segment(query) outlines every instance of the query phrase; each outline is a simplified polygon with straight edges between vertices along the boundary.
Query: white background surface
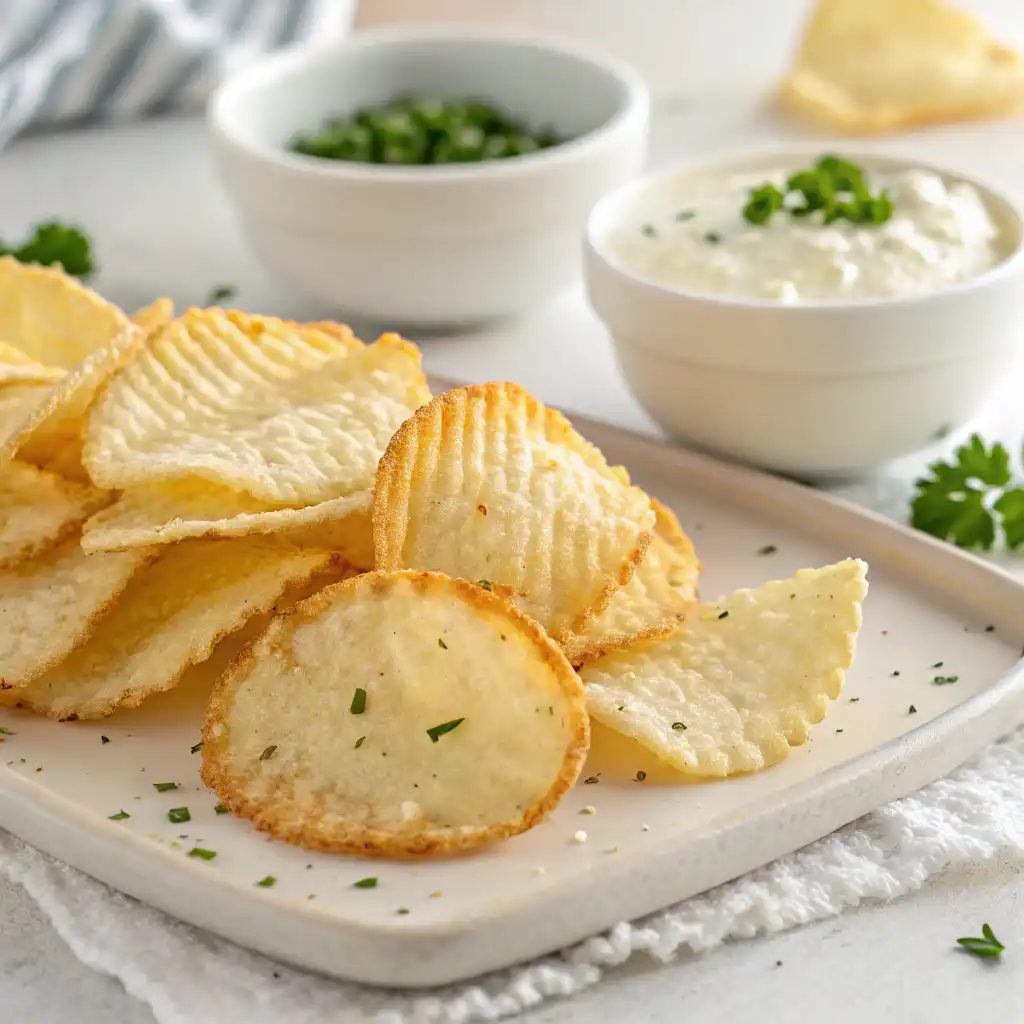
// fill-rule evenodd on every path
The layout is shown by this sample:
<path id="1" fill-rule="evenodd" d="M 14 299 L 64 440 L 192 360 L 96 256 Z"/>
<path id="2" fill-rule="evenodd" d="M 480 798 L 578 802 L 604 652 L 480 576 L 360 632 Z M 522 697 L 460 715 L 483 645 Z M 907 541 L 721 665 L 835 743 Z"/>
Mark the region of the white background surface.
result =
<path id="1" fill-rule="evenodd" d="M 778 937 L 731 945 L 702 958 L 684 958 L 665 968 L 640 964 L 624 969 L 576 1000 L 519 1018 L 532 1024 L 552 1022 L 615 1022 L 738 1021 L 755 1016 L 763 1024 L 785 1024 L 819 1018 L 844 1024 L 868 1020 L 944 1023 L 1024 1018 L 1024 919 L 1017 901 L 1024 892 L 1023 864 L 994 864 L 977 874 L 941 878 L 910 899 L 882 908 L 870 908 Z M 96 239 L 101 269 L 97 286 L 129 309 L 165 292 L 181 305 L 203 301 L 211 286 L 226 282 L 240 286 L 239 304 L 256 311 L 308 318 L 318 313 L 265 275 L 250 259 L 210 168 L 201 127 L 191 122 L 167 122 L 25 141 L 0 158 L 0 236 L 13 236 L 40 218 L 76 218 Z M 513 377 L 549 401 L 640 430 L 652 427 L 620 382 L 603 333 L 576 296 L 567 296 L 547 309 L 487 334 L 424 342 L 425 363 L 430 371 L 466 379 Z M 77 964 L 24 892 L 0 882 L 0 1008 L 12 1024 L 151 1022 L 151 1015 L 112 982 Z M 742 76 L 744 47 L 773 47 L 781 56 L 792 31 L 784 22 L 775 38 L 745 37 L 741 16 L 722 32 L 722 53 L 693 54 L 695 64 L 721 59 L 723 87 L 684 95 L 664 106 L 653 153 L 657 161 L 774 144 L 787 133 L 760 104 Z M 954 164 L 1024 192 L 1024 121 L 946 129 L 888 142 L 887 147 Z M 977 933 L 983 920 L 989 921 L 1009 949 L 1000 965 L 986 965 L 955 952 L 954 937 Z M 1024 37 L 1024 10 L 1010 0 L 974 4 L 1016 37 Z M 1018 440 L 1022 416 L 1013 410 L 993 411 L 988 426 Z M 764 0 L 729 0 L 735 11 Z"/>

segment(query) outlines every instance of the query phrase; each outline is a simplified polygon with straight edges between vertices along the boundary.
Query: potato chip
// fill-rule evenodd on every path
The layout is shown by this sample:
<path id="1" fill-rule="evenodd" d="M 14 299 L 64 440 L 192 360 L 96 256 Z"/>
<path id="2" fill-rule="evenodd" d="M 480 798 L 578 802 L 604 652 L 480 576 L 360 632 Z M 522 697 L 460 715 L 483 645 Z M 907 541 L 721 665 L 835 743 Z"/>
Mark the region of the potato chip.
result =
<path id="1" fill-rule="evenodd" d="M 169 323 L 174 318 L 174 305 L 172 299 L 165 297 L 159 297 L 149 305 L 136 310 L 131 319 L 147 335 Z"/>
<path id="2" fill-rule="evenodd" d="M 58 382 L 38 393 L 21 419 L 0 443 L 0 457 L 17 458 L 43 467 L 57 459 L 68 459 L 67 451 L 70 446 L 76 452 L 70 460 L 73 465 L 78 458 L 77 452 L 80 447 L 85 415 L 102 384 L 134 356 L 145 340 L 145 335 L 134 325 L 130 325 L 106 346 L 93 352 Z M 12 387 L 0 388 L 0 404 L 4 393 Z"/>
<path id="3" fill-rule="evenodd" d="M 582 685 L 559 649 L 532 622 L 502 600 L 470 584 L 432 573 L 366 574 L 323 591 L 279 619 L 217 684 L 203 731 L 202 776 L 226 805 L 274 836 L 310 848 L 377 856 L 445 854 L 516 834 L 540 822 L 573 784 L 586 756 L 589 732 Z"/>
<path id="4" fill-rule="evenodd" d="M 852 664 L 861 618 L 861 604 L 867 593 L 866 564 L 856 559 L 819 569 L 803 569 L 790 579 L 768 583 L 755 590 L 740 590 L 713 604 L 704 605 L 671 635 L 641 643 L 585 665 L 580 672 L 586 685 L 587 707 L 594 719 L 642 744 L 670 766 L 688 775 L 726 776 L 765 768 L 787 758 L 790 748 L 807 740 L 810 726 L 824 719 L 830 702 L 841 693 L 845 670 Z"/>
<path id="5" fill-rule="evenodd" d="M 212 309 L 191 310 L 152 339 L 141 356 L 112 382 L 90 417 L 84 456 L 90 475 L 104 486 L 123 487 L 195 476 L 280 504 L 311 504 L 371 489 L 377 462 L 396 426 L 429 397 L 416 348 L 392 334 L 367 347 L 338 325 L 296 325 Z"/>
<path id="6" fill-rule="evenodd" d="M 121 550 L 132 547 L 171 543 L 188 538 L 242 536 L 257 534 L 295 533 L 313 527 L 336 528 L 336 536 L 329 546 L 323 533 L 317 546 L 328 546 L 364 569 L 373 568 L 371 516 L 372 493 L 368 491 L 299 508 L 281 508 L 253 497 L 197 478 L 186 478 L 170 483 L 143 485 L 126 489 L 115 503 L 90 519 L 83 529 L 82 544 L 86 551 Z"/>
<path id="7" fill-rule="evenodd" d="M 36 557 L 0 571 L 0 689 L 22 686 L 40 675 L 85 641 L 139 568 L 153 557 L 151 549 L 135 549 L 125 552 L 88 555 L 82 550 L 77 535 Z"/>
<path id="8" fill-rule="evenodd" d="M 238 540 L 190 541 L 167 550 L 159 560 L 137 574 L 87 641 L 43 674 L 7 694 L 5 698 L 57 719 L 105 717 L 119 707 L 133 707 L 150 695 L 174 687 L 189 666 L 208 658 L 219 641 L 241 627 L 252 616 L 270 610 L 290 585 L 301 585 L 312 575 L 325 569 L 333 557 L 327 552 L 301 549 L 260 538 Z M 93 559 L 120 557 L 115 555 L 94 555 Z"/>
<path id="9" fill-rule="evenodd" d="M 670 632 L 677 626 L 680 619 L 697 604 L 697 589 L 701 566 L 689 537 L 685 534 L 673 512 L 655 499 L 651 499 L 656 521 L 647 552 L 630 581 L 615 593 L 607 608 L 588 625 L 584 632 L 567 637 L 560 645 L 573 665 L 579 665 L 609 651 Z"/>
<path id="10" fill-rule="evenodd" d="M 0 568 L 23 561 L 63 540 L 92 513 L 112 500 L 112 494 L 91 487 L 71 483 L 54 474 L 17 462 L 0 462 Z"/>
<path id="11" fill-rule="evenodd" d="M 0 447 L 5 446 L 7 440 L 17 432 L 25 421 L 50 393 L 50 388 L 46 383 L 32 382 L 30 383 L 14 383 L 0 386 Z"/>
<path id="12" fill-rule="evenodd" d="M 821 0 L 801 43 L 792 72 L 782 85 L 782 101 L 854 132 L 885 132 L 910 125 L 988 117 L 1024 109 L 1024 65 L 1019 54 L 997 42 L 978 20 L 937 0 Z"/>
<path id="13" fill-rule="evenodd" d="M 514 383 L 490 383 L 448 391 L 423 408 L 397 431 L 378 467 L 373 517 L 377 569 L 431 569 L 472 581 L 482 581 L 537 620 L 557 642 L 585 629 L 588 622 L 608 605 L 616 589 L 629 581 L 648 544 L 655 517 L 647 495 L 630 484 L 622 467 L 609 468 L 599 450 L 579 436 L 561 414 L 546 407 Z"/>
<path id="14" fill-rule="evenodd" d="M 15 382 L 41 382 L 48 383 L 58 380 L 64 376 L 65 370 L 59 367 L 47 366 L 34 360 L 16 347 L 0 340 L 0 385 Z"/>
<path id="15" fill-rule="evenodd" d="M 107 346 L 129 326 L 130 321 L 122 311 L 59 269 L 20 263 L 12 257 L 2 257 L 0 261 L 0 339 L 20 349 L 31 359 L 46 366 L 70 369 L 94 352 Z"/>

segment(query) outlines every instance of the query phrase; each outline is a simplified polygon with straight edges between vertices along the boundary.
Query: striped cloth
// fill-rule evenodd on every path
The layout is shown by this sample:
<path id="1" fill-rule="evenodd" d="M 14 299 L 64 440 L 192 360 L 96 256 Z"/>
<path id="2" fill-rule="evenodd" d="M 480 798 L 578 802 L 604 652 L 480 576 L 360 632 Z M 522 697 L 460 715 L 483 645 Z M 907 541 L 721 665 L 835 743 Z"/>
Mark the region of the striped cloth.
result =
<path id="1" fill-rule="evenodd" d="M 0 146 L 26 130 L 91 120 L 122 120 L 199 107 L 222 76 L 254 57 L 281 46 L 304 42 L 324 42 L 344 35 L 351 25 L 356 0 L 0 0 Z"/>

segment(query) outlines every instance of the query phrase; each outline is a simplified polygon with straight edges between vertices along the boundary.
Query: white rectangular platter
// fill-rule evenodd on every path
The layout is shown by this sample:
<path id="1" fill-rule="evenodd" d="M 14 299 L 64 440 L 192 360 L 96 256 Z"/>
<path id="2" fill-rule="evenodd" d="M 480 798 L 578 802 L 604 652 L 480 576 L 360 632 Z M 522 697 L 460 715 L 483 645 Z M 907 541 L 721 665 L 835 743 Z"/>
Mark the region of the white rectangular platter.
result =
<path id="1" fill-rule="evenodd" d="M 372 862 L 311 853 L 260 837 L 246 822 L 215 813 L 216 798 L 199 781 L 197 743 L 204 706 L 204 688 L 190 685 L 99 723 L 57 723 L 1 710 L 0 826 L 115 887 L 184 920 L 282 960 L 345 978 L 392 987 L 445 983 L 546 953 L 627 919 L 651 912 L 748 871 L 936 778 L 1024 720 L 1024 586 L 979 560 L 809 489 L 723 464 L 575 417 L 578 428 L 645 487 L 676 510 L 705 563 L 704 597 L 854 555 L 869 561 L 871 586 L 858 655 L 843 695 L 809 741 L 780 765 L 758 775 L 721 782 L 668 785 L 644 757 L 631 753 L 623 761 L 608 744 L 595 751 L 581 781 L 547 821 L 525 835 L 472 856 L 427 863 Z M 169 824 L 167 811 L 185 805 L 192 814 L 188 825 Z M 187 856 L 195 845 L 217 852 L 210 862 Z M 377 888 L 353 888 L 355 880 L 376 876 Z M 171 781 L 181 788 L 161 794 L 153 784 Z M 959 677 L 955 685 L 934 685 L 936 675 Z M 270 889 L 254 884 L 269 874 L 278 880 Z M 650 774 L 642 784 L 633 778 L 641 767 Z M 130 818 L 108 820 L 123 809 Z"/>

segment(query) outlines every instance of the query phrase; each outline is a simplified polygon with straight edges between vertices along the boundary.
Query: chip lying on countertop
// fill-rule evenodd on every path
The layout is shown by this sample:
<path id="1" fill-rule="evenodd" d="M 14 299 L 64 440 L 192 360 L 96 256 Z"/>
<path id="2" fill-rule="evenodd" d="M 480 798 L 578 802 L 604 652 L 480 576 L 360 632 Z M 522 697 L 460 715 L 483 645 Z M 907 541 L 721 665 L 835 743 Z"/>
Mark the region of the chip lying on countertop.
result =
<path id="1" fill-rule="evenodd" d="M 176 312 L 165 298 L 129 316 L 58 271 L 15 267 L 0 259 L 0 703 L 65 721 L 106 717 L 184 683 L 182 698 L 207 700 L 201 774 L 223 805 L 279 839 L 316 849 L 382 857 L 445 855 L 514 836 L 542 822 L 574 784 L 588 754 L 591 719 L 635 753 L 651 751 L 674 776 L 724 776 L 761 770 L 783 759 L 827 711 L 851 662 L 867 587 L 864 563 L 852 560 L 698 604 L 701 559 L 673 511 L 636 485 L 563 417 L 512 382 L 492 382 L 457 388 L 431 399 L 416 346 L 392 334 L 366 345 L 341 323 L 299 324 L 217 308 Z"/>

